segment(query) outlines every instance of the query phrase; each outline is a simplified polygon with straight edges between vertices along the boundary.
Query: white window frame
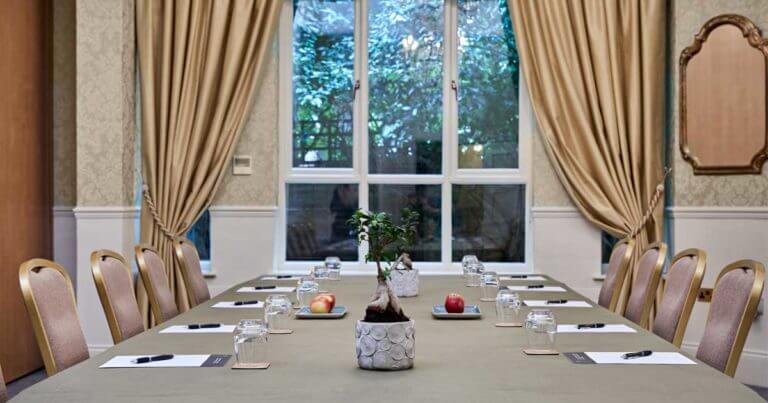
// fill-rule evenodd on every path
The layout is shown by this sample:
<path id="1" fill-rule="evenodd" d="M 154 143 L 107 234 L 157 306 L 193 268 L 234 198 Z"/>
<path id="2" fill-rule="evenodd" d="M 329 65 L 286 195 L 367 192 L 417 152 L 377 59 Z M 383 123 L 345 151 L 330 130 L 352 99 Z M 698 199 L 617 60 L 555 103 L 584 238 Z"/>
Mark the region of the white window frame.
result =
<path id="1" fill-rule="evenodd" d="M 355 53 L 354 79 L 359 80 L 360 86 L 354 101 L 353 122 L 353 168 L 293 168 L 292 114 L 293 34 L 293 0 L 284 0 L 280 18 L 278 39 L 279 67 L 278 133 L 279 155 L 278 196 L 278 216 L 276 221 L 274 266 L 279 273 L 304 273 L 321 261 L 286 261 L 287 214 L 286 189 L 290 183 L 349 183 L 358 185 L 359 206 L 365 209 L 369 206 L 369 184 L 441 184 L 441 262 L 417 262 L 418 269 L 424 274 L 461 274 L 461 262 L 452 262 L 452 184 L 525 184 L 525 262 L 485 262 L 486 269 L 504 273 L 533 273 L 533 237 L 531 221 L 532 192 L 531 169 L 531 144 L 534 120 L 527 89 L 521 71 L 519 82 L 519 127 L 518 131 L 519 169 L 458 169 L 458 103 L 451 86 L 452 79 L 458 82 L 458 48 L 453 33 L 458 32 L 457 0 L 445 0 L 444 33 L 445 50 L 443 61 L 443 121 L 442 174 L 433 175 L 401 174 L 362 174 L 368 172 L 368 143 L 366 134 L 368 122 L 368 62 L 367 39 L 368 35 L 367 0 L 355 1 Z M 363 244 L 359 249 L 358 262 L 344 262 L 344 272 L 350 274 L 375 274 L 375 264 L 363 262 L 368 248 Z"/>

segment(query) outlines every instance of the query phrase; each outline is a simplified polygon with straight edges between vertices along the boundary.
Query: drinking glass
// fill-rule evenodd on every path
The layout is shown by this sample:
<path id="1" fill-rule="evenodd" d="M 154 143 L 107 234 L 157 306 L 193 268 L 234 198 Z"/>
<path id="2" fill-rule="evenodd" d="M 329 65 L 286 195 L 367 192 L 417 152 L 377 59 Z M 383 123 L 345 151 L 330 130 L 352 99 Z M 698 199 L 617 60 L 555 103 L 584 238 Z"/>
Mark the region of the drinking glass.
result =
<path id="1" fill-rule="evenodd" d="M 518 294 L 505 289 L 498 290 L 496 297 L 496 307 L 497 323 L 502 324 L 522 326 L 522 322 L 520 316 L 522 303 Z"/>
<path id="2" fill-rule="evenodd" d="M 240 320 L 234 331 L 234 347 L 237 363 L 241 365 L 251 365 L 267 362 L 267 351 L 268 331 L 266 326 L 261 320 L 255 319 L 244 319 Z"/>
<path id="3" fill-rule="evenodd" d="M 327 284 L 328 276 L 329 272 L 327 267 L 323 264 L 324 265 L 318 265 L 314 266 L 311 272 L 314 279 L 318 284 L 321 292 L 323 291 L 327 291 Z"/>
<path id="4" fill-rule="evenodd" d="M 533 309 L 527 316 L 525 324 L 527 339 L 527 349 L 539 352 L 555 350 L 555 343 L 557 328 L 556 320 L 553 313 L 547 309 Z"/>
<path id="5" fill-rule="evenodd" d="M 319 284 L 311 277 L 304 277 L 299 280 L 298 285 L 296 289 L 298 305 L 302 308 L 307 307 L 313 298 L 319 293 L 320 289 Z"/>
<path id="6" fill-rule="evenodd" d="M 479 287 L 481 282 L 483 271 L 484 273 L 484 267 L 482 263 L 478 262 L 474 262 L 469 264 L 467 268 L 466 282 L 466 286 L 471 287 Z"/>
<path id="7" fill-rule="evenodd" d="M 324 262 L 327 269 L 327 273 L 328 280 L 336 281 L 340 280 L 341 261 L 339 257 L 334 256 L 326 257 Z"/>
<path id="8" fill-rule="evenodd" d="M 483 273 L 482 272 L 480 286 L 481 301 L 495 301 L 495 298 L 499 290 L 499 281 L 497 273 L 492 271 L 488 271 Z"/>
<path id="9" fill-rule="evenodd" d="M 271 294 L 266 299 L 264 311 L 266 325 L 270 333 L 271 332 L 284 332 L 289 331 L 288 321 L 289 321 L 292 311 L 292 303 L 286 295 L 282 294 Z"/>
<path id="10" fill-rule="evenodd" d="M 468 268 L 470 264 L 474 264 L 479 262 L 479 261 L 475 255 L 464 255 L 462 258 L 462 266 L 463 274 L 466 280 L 468 272 Z"/>

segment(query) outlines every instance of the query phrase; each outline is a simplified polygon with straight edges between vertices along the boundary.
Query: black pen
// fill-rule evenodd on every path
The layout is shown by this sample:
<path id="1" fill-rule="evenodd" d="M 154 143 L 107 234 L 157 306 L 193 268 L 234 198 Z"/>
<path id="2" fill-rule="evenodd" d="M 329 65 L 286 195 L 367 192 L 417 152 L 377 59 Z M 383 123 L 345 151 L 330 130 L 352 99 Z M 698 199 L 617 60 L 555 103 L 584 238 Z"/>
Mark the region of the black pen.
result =
<path id="1" fill-rule="evenodd" d="M 620 357 L 623 359 L 631 359 L 635 358 L 646 357 L 652 355 L 652 351 L 650 350 L 644 350 L 639 352 L 629 353 L 624 354 Z"/>
<path id="2" fill-rule="evenodd" d="M 526 275 L 510 275 L 509 277 L 512 279 L 526 279 L 529 277 Z"/>
<path id="3" fill-rule="evenodd" d="M 250 300 L 246 301 L 238 301 L 234 303 L 235 306 L 250 305 L 257 304 L 260 302 L 257 300 Z"/>
<path id="4" fill-rule="evenodd" d="M 206 324 L 191 324 L 187 325 L 188 329 L 192 330 L 199 329 L 216 328 L 220 328 L 222 324 L 216 323 L 210 323 Z"/>
<path id="5" fill-rule="evenodd" d="M 277 275 L 276 278 L 279 279 L 289 279 L 294 277 L 291 275 Z"/>
<path id="6" fill-rule="evenodd" d="M 547 304 L 565 304 L 569 301 L 568 300 L 562 299 L 560 300 L 549 300 L 548 299 Z"/>
<path id="7" fill-rule="evenodd" d="M 164 354 L 162 355 L 139 357 L 133 360 L 132 362 L 138 364 L 142 364 L 151 362 L 160 361 L 170 360 L 174 358 L 174 354 Z"/>
<path id="8" fill-rule="evenodd" d="M 258 286 L 252 287 L 256 290 L 262 290 L 275 289 L 276 287 L 275 285 L 272 285 L 268 286 Z"/>
<path id="9" fill-rule="evenodd" d="M 540 284 L 536 285 L 528 285 L 527 288 L 530 289 L 539 289 L 544 288 L 544 285 Z"/>
<path id="10" fill-rule="evenodd" d="M 594 329 L 599 328 L 604 328 L 606 324 L 602 323 L 592 323 L 590 324 L 579 324 L 577 325 L 577 329 L 592 328 Z"/>

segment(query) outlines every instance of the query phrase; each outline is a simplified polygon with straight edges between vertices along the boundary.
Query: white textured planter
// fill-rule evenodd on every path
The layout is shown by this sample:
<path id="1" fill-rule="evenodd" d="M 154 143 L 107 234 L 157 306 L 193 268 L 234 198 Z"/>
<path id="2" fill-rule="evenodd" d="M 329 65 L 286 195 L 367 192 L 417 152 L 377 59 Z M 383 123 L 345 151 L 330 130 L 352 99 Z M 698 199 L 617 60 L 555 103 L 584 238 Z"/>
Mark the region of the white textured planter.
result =
<path id="1" fill-rule="evenodd" d="M 418 269 L 413 269 L 411 270 L 392 270 L 390 273 L 390 281 L 397 297 L 413 297 L 418 295 L 419 285 Z"/>
<path id="2" fill-rule="evenodd" d="M 415 355 L 415 322 L 411 320 L 407 322 L 377 323 L 357 321 L 356 328 L 356 352 L 359 367 L 363 369 L 382 370 L 400 370 L 412 368 Z"/>

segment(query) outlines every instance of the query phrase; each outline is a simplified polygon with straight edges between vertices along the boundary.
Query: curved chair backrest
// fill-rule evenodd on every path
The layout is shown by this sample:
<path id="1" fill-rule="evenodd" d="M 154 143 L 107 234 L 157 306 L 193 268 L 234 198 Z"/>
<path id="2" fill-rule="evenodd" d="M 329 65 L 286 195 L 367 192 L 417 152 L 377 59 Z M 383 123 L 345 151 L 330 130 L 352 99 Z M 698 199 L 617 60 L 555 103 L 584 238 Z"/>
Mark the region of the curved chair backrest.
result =
<path id="1" fill-rule="evenodd" d="M 697 249 L 687 249 L 677 254 L 673 259 L 667 274 L 663 296 L 659 305 L 654 319 L 652 332 L 679 347 L 681 346 L 688 322 L 699 291 L 703 277 L 705 273 L 707 256 L 703 250 Z"/>
<path id="2" fill-rule="evenodd" d="M 0 366 L 0 403 L 4 403 L 8 400 L 6 387 L 2 371 L 2 369 Z"/>
<path id="3" fill-rule="evenodd" d="M 734 376 L 748 333 L 755 315 L 763 288 L 765 273 L 764 267 L 761 263 L 751 260 L 741 260 L 726 266 L 719 275 L 714 289 L 707 320 L 702 338 L 695 357 L 730 376 Z"/>
<path id="4" fill-rule="evenodd" d="M 52 375 L 89 358 L 89 353 L 78 315 L 77 307 L 71 281 L 65 269 L 54 262 L 43 259 L 32 259 L 21 264 L 19 270 L 20 285 L 25 302 L 32 324 L 33 329 L 48 375 Z"/>
<path id="5" fill-rule="evenodd" d="M 616 243 L 610 257 L 608 270 L 601 288 L 598 300 L 599 305 L 611 311 L 616 311 L 619 301 L 623 284 L 625 280 L 635 244 L 634 240 L 630 239 L 623 239 Z"/>
<path id="6" fill-rule="evenodd" d="M 199 255 L 196 248 L 192 242 L 185 238 L 178 238 L 173 242 L 175 255 L 181 267 L 181 272 L 191 308 L 210 299 L 210 293 L 202 273 Z"/>
<path id="7" fill-rule="evenodd" d="M 626 305 L 624 316 L 644 328 L 648 328 L 651 309 L 657 293 L 662 271 L 666 260 L 667 246 L 664 242 L 657 242 L 648 246 L 638 261 L 635 272 L 635 279 L 632 286 L 629 298 Z"/>
<path id="8" fill-rule="evenodd" d="M 131 270 L 126 261 L 120 254 L 107 250 L 99 250 L 91 253 L 91 264 L 92 272 L 98 293 L 107 319 L 112 337 L 115 344 L 142 332 L 145 330 L 142 316 L 139 310 L 133 285 L 133 277 Z"/>
<path id="9" fill-rule="evenodd" d="M 170 288 L 166 272 L 165 265 L 157 250 L 151 246 L 146 244 L 142 244 L 135 247 L 135 256 L 143 284 L 147 293 L 156 324 L 164 322 L 174 317 L 179 313 L 174 296 Z"/>

